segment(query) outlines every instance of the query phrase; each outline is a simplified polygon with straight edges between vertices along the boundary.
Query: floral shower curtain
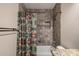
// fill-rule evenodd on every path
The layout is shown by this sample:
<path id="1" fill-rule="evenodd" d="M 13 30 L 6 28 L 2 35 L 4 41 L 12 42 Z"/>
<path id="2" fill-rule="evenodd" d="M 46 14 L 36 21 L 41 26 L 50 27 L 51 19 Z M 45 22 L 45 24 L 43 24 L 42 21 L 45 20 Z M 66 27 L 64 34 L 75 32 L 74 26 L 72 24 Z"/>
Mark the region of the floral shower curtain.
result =
<path id="1" fill-rule="evenodd" d="M 18 32 L 17 45 L 17 55 L 20 56 L 35 56 L 36 54 L 36 34 L 37 36 L 36 29 L 36 22 L 37 18 L 36 17 L 36 13 L 31 13 L 19 12 L 18 15 L 18 19 L 19 17 L 18 22 L 18 27 L 19 31 Z"/>

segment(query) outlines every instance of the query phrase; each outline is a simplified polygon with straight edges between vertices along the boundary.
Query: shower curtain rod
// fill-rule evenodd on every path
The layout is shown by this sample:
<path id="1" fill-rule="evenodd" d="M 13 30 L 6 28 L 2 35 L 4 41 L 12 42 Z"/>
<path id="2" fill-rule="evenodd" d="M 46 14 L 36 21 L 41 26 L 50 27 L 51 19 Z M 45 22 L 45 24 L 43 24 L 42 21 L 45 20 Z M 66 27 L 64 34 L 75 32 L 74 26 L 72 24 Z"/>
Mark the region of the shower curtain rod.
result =
<path id="1" fill-rule="evenodd" d="M 0 27 L 0 32 L 9 31 L 19 31 L 15 28 L 8 28 Z"/>
<path id="2" fill-rule="evenodd" d="M 28 13 L 46 13 L 44 12 L 32 12 L 28 11 L 30 12 L 26 11 Z"/>

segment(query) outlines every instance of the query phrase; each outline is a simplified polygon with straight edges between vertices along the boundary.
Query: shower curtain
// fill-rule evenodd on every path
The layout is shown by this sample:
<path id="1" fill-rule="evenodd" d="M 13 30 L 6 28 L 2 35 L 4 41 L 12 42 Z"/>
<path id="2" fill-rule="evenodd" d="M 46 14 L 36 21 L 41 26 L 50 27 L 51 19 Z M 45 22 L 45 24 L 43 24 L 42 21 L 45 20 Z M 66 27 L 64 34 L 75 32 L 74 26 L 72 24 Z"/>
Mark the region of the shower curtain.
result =
<path id="1" fill-rule="evenodd" d="M 36 54 L 36 34 L 37 36 L 36 27 L 36 19 L 37 21 L 36 13 L 31 13 L 19 12 L 18 15 L 18 19 L 19 17 L 18 22 L 18 26 L 19 32 L 18 30 L 17 44 L 17 55 L 20 56 L 35 56 Z"/>

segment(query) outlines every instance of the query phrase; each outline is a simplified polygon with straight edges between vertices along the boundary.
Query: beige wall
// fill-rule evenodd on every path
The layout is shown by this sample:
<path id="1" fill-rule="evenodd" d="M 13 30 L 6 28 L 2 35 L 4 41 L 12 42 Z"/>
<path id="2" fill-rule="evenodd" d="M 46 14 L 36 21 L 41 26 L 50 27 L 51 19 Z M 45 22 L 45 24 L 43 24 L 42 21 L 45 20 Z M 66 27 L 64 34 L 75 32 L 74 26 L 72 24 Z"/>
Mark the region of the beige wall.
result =
<path id="1" fill-rule="evenodd" d="M 61 45 L 62 45 L 67 48 L 79 48 L 79 4 L 61 4 L 61 8 L 62 12 L 61 17 Z"/>
<path id="2" fill-rule="evenodd" d="M 10 28 L 8 27 L 13 28 L 17 28 L 17 22 L 18 16 L 17 18 L 18 14 L 18 4 L 0 4 L 0 27 L 5 27 Z M 0 53 L 0 57 L 1 55 L 5 56 L 3 55 L 8 56 L 8 55 L 11 56 L 9 55 L 15 56 L 16 54 L 16 47 L 17 35 L 15 34 L 11 34 L 13 35 L 0 36 Z M 17 33 L 15 32 L 3 32 L 5 33 L 1 32 L 0 31 L 0 35 L 2 34 L 11 33 Z"/>

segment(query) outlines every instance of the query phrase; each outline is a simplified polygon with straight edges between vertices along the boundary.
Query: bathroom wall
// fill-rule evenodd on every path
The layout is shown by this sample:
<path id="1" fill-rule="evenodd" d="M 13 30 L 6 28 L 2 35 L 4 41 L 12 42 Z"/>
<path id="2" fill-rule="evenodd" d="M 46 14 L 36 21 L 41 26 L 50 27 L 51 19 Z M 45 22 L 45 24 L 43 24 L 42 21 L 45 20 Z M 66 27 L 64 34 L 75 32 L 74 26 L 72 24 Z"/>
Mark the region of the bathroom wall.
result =
<path id="1" fill-rule="evenodd" d="M 11 4 L 13 3 L 4 3 L 6 4 L 2 3 L 4 4 L 0 4 L 0 27 L 13 28 L 17 28 L 17 20 L 18 18 L 17 19 L 18 13 L 18 4 L 16 3 Z M 16 32 L 0 32 L 0 52 L 0 56 L 15 56 L 16 54 L 16 46 L 17 36 Z M 8 33 L 15 33 L 11 35 L 9 35 L 1 36 L 3 34 L 7 34 Z"/>
<path id="2" fill-rule="evenodd" d="M 75 4 L 61 4 L 61 11 L 62 9 L 61 18 L 61 45 L 67 48 L 77 48 L 78 50 L 79 46 L 79 4 L 75 3 L 77 4 L 73 3 Z"/>
<path id="3" fill-rule="evenodd" d="M 60 35 L 61 35 L 60 31 L 61 25 L 60 27 L 61 21 L 60 23 L 61 11 L 61 4 L 57 3 L 53 9 L 53 46 L 55 47 L 59 45 L 60 45 L 61 41 L 61 39 Z"/>
<path id="4" fill-rule="evenodd" d="M 37 23 L 36 21 L 37 25 L 37 34 L 38 32 L 37 37 L 37 45 L 43 45 L 41 46 L 46 45 L 52 45 L 53 37 L 53 33 L 52 35 L 53 29 L 52 25 L 53 21 L 52 20 L 53 18 L 51 14 L 52 12 L 53 14 L 52 9 L 27 9 L 27 12 L 34 13 L 34 11 L 37 15 Z"/>
<path id="5" fill-rule="evenodd" d="M 37 41 L 38 45 L 43 45 L 41 46 L 46 45 L 52 45 L 53 38 L 52 33 L 53 32 L 52 21 L 51 22 L 52 18 L 50 14 L 52 14 L 49 12 L 53 10 L 49 10 L 44 13 L 37 13 L 37 26 L 38 38 L 37 36 L 38 43 Z"/>

